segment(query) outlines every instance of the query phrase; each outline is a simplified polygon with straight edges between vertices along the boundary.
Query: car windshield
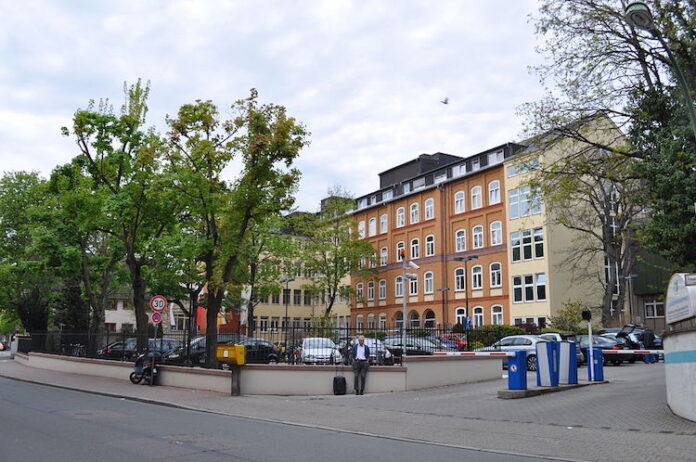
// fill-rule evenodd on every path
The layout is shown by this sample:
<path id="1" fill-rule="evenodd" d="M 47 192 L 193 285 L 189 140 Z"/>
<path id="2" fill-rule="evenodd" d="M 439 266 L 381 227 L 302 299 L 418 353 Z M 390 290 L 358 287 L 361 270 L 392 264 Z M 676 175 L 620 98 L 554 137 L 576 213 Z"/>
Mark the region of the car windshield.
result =
<path id="1" fill-rule="evenodd" d="M 303 345 L 303 349 L 318 348 L 335 348 L 335 344 L 329 339 L 325 338 L 310 338 L 304 340 Z"/>

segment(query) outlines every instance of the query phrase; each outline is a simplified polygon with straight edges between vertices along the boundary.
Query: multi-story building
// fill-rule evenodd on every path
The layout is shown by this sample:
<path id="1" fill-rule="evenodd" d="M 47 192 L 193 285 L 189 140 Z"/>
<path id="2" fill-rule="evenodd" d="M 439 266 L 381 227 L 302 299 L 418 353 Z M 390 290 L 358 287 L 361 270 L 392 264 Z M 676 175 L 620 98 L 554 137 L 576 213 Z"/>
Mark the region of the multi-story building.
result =
<path id="1" fill-rule="evenodd" d="M 377 258 L 372 262 L 377 274 L 371 279 L 354 277 L 351 281 L 354 292 L 351 314 L 354 326 L 359 329 L 385 329 L 402 327 L 404 297 L 407 305 L 407 327 L 440 327 L 470 322 L 474 325 L 510 323 L 509 288 L 504 185 L 504 161 L 525 147 L 508 143 L 466 158 L 442 153 L 426 154 L 381 173 L 379 189 L 358 198 L 353 216 L 359 237 L 373 244 Z M 419 270 L 408 270 L 418 278 L 404 279 L 403 259 L 417 263 Z"/>

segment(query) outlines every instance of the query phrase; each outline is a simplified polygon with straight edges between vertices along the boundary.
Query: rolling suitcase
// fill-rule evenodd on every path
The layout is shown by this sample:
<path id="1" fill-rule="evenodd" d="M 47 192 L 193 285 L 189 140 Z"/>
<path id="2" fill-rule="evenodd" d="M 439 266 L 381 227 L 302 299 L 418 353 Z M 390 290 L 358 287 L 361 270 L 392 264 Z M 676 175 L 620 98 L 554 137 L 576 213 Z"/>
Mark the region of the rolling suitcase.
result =
<path id="1" fill-rule="evenodd" d="M 335 376 L 333 379 L 333 393 L 336 395 L 345 395 L 346 393 L 347 387 L 346 378 L 343 376 Z"/>

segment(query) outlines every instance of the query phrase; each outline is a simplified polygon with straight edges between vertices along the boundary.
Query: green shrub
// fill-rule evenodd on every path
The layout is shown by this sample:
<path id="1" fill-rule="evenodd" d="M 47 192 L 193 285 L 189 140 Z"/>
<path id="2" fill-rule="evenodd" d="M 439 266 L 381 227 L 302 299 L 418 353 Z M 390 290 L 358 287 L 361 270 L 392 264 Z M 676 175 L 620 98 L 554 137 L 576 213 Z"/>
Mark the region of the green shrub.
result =
<path id="1" fill-rule="evenodd" d="M 414 330 L 408 331 L 408 335 L 416 337 L 426 337 L 431 335 L 432 334 L 428 330 L 424 330 L 420 329 L 418 330 Z"/>
<path id="2" fill-rule="evenodd" d="M 477 349 L 482 348 L 485 346 L 483 343 L 476 341 L 472 342 L 467 344 L 469 350 L 473 350 Z"/>
<path id="3" fill-rule="evenodd" d="M 456 323 L 452 328 L 452 332 L 455 333 L 463 333 L 465 332 L 464 327 L 461 323 Z"/>
<path id="4" fill-rule="evenodd" d="M 374 331 L 367 331 L 362 334 L 367 338 L 376 338 L 380 340 L 384 340 L 384 339 L 387 335 L 388 334 L 384 331 L 372 330 Z"/>

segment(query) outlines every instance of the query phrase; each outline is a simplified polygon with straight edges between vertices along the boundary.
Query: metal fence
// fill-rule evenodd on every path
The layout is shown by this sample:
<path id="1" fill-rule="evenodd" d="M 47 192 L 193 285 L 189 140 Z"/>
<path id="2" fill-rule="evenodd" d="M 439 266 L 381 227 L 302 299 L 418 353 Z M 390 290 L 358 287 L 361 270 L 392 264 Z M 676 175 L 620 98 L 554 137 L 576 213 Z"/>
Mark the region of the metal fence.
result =
<path id="1" fill-rule="evenodd" d="M 506 335 L 510 335 L 509 326 L 487 326 L 458 332 L 441 329 L 402 329 L 369 330 L 340 327 L 307 327 L 284 330 L 259 332 L 253 337 L 237 333 L 217 333 L 217 344 L 245 344 L 248 363 L 327 364 L 349 364 L 352 345 L 356 344 L 358 335 L 363 335 L 370 350 L 370 362 L 379 365 L 400 364 L 405 349 L 406 355 L 428 355 L 443 351 L 472 351 L 492 344 Z M 132 361 L 141 353 L 153 353 L 164 363 L 187 366 L 204 366 L 206 362 L 206 345 L 208 338 L 204 335 L 188 335 L 184 332 L 167 333 L 154 338 L 150 337 L 145 348 L 138 348 L 136 334 L 132 332 L 106 332 L 99 336 L 82 332 L 49 331 L 41 333 L 34 333 L 22 341 L 20 350 L 41 352 L 64 355 L 124 361 Z"/>

